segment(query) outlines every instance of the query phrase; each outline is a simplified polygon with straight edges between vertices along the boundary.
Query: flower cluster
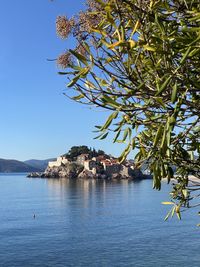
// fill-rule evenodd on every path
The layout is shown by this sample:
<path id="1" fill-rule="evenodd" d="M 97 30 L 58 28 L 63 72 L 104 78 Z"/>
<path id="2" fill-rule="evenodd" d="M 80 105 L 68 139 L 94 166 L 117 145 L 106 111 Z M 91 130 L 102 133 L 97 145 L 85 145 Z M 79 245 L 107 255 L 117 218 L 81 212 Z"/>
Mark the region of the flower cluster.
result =
<path id="1" fill-rule="evenodd" d="M 71 32 L 75 24 L 75 22 L 73 18 L 69 20 L 68 20 L 66 16 L 58 16 L 56 20 L 56 31 L 59 36 L 63 39 L 67 38 L 68 36 Z"/>
<path id="2" fill-rule="evenodd" d="M 102 10 L 102 5 L 97 2 L 93 0 L 87 0 L 86 3 L 86 4 L 91 11 L 98 11 Z"/>
<path id="3" fill-rule="evenodd" d="M 101 13 L 97 14 L 92 14 L 89 12 L 80 12 L 79 15 L 79 29 L 80 33 L 84 33 L 85 32 L 89 33 L 91 32 L 91 28 L 95 28 L 100 22 L 102 18 L 102 17 Z"/>
<path id="4" fill-rule="evenodd" d="M 71 63 L 72 65 L 72 56 L 67 50 L 65 53 L 60 55 L 57 59 L 57 65 L 64 69 L 67 68 Z"/>

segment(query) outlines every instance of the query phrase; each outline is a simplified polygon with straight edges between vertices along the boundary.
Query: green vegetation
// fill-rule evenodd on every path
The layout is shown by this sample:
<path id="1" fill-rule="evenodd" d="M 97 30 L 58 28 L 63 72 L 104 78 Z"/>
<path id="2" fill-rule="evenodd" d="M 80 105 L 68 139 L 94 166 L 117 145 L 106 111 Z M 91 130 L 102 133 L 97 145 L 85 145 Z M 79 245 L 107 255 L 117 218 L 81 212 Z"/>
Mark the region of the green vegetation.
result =
<path id="1" fill-rule="evenodd" d="M 69 159 L 74 160 L 76 160 L 77 157 L 82 154 L 88 154 L 89 158 L 96 157 L 100 155 L 105 155 L 105 152 L 101 150 L 96 151 L 93 147 L 93 149 L 91 148 L 86 147 L 88 146 L 83 145 L 81 146 L 75 146 L 71 147 L 71 149 L 64 155 L 62 155 Z"/>
<path id="2" fill-rule="evenodd" d="M 131 150 L 137 150 L 135 159 L 139 167 L 145 162 L 153 175 L 153 188 L 161 190 L 161 180 L 166 177 L 169 183 L 171 178 L 175 178 L 176 182 L 171 193 L 172 201 L 166 203 L 172 205 L 169 215 L 176 213 L 180 219 L 180 211 L 182 207 L 192 207 L 192 200 L 199 195 L 200 183 L 188 185 L 188 178 L 191 173 L 200 179 L 200 66 L 199 62 L 200 56 L 200 0 L 96 0 L 87 2 L 87 9 L 76 17 L 69 20 L 65 17 L 57 17 L 57 32 L 62 38 L 66 38 L 70 35 L 76 39 L 77 46 L 58 57 L 57 63 L 65 69 L 60 74 L 65 76 L 69 79 L 67 96 L 78 102 L 110 110 L 110 114 L 104 125 L 95 127 L 99 133 L 98 138 L 103 139 L 114 133 L 112 142 L 126 143 L 126 147 L 119 159 L 123 161 Z M 176 177 L 173 170 L 171 166 L 176 166 Z"/>
<path id="3" fill-rule="evenodd" d="M 70 163 L 68 163 L 67 166 L 69 173 L 79 173 L 83 170 L 83 166 L 80 165 L 74 162 Z"/>

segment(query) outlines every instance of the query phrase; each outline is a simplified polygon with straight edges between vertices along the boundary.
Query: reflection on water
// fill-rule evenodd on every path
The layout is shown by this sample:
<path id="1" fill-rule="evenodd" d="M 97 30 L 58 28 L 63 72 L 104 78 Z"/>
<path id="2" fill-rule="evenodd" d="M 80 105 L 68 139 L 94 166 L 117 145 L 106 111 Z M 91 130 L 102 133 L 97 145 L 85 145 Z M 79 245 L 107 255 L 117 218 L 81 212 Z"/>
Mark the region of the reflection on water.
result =
<path id="1" fill-rule="evenodd" d="M 164 184 L 161 192 L 152 190 L 152 180 L 133 182 L 125 180 L 119 181 L 48 179 L 28 179 L 23 175 L 0 175 L 0 266 L 6 267 L 37 266 L 61 267 L 68 266 L 134 266 L 138 267 L 147 266 L 199 266 L 200 257 L 198 252 L 200 248 L 199 235 L 199 228 L 195 227 L 199 218 L 191 213 L 187 213 L 183 222 L 175 220 L 164 223 L 163 219 L 167 211 L 166 207 L 161 205 L 161 201 L 168 200 L 169 187 Z M 32 218 L 35 213 L 37 218 Z"/>
<path id="2" fill-rule="evenodd" d="M 107 181 L 105 180 L 96 180 L 90 179 L 86 180 L 80 179 L 81 180 L 63 179 L 46 179 L 48 189 L 50 196 L 55 198 L 59 198 L 60 205 L 64 205 L 70 209 L 71 203 L 65 199 L 73 199 L 73 205 L 79 205 L 83 208 L 91 208 L 95 206 L 95 202 L 96 204 L 105 206 L 109 200 L 112 196 L 112 191 L 115 190 L 116 194 L 123 196 L 124 200 L 127 200 L 129 196 L 129 191 L 136 191 L 137 195 L 141 192 L 139 189 L 142 184 L 142 181 L 137 181 L 133 183 L 132 181 L 124 180 Z"/>
<path id="3" fill-rule="evenodd" d="M 97 191 L 103 195 L 107 193 L 106 192 L 110 186 L 120 185 L 121 183 L 121 188 L 124 192 L 124 190 L 128 190 L 129 184 L 133 182 L 131 182 L 127 180 L 118 181 L 114 181 L 96 180 L 90 179 L 86 180 L 80 179 L 81 180 L 63 179 L 48 179 L 46 180 L 48 187 L 48 189 L 53 193 L 55 193 L 55 195 L 65 195 L 65 196 L 71 193 L 80 195 L 84 199 L 88 199 L 88 196 L 92 197 L 92 195 L 96 195 L 96 191 Z"/>

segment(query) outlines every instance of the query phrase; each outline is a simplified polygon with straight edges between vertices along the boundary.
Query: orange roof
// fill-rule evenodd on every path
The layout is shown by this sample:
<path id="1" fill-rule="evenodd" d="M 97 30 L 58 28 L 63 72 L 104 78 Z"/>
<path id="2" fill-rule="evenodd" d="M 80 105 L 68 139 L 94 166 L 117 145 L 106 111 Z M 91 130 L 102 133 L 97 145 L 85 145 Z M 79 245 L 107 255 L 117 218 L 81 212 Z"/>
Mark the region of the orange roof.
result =
<path id="1" fill-rule="evenodd" d="M 105 159 L 105 156 L 103 155 L 101 155 L 96 158 L 100 160 L 102 159 Z"/>
<path id="2" fill-rule="evenodd" d="M 112 163 L 114 163 L 118 164 L 118 161 L 116 160 L 111 160 Z"/>
<path id="3" fill-rule="evenodd" d="M 112 166 L 112 163 L 108 162 L 105 162 L 105 165 L 108 166 Z"/>
<path id="4" fill-rule="evenodd" d="M 112 162 L 111 161 L 107 159 L 105 159 L 103 160 L 99 161 L 102 163 L 110 162 L 108 163 Z"/>

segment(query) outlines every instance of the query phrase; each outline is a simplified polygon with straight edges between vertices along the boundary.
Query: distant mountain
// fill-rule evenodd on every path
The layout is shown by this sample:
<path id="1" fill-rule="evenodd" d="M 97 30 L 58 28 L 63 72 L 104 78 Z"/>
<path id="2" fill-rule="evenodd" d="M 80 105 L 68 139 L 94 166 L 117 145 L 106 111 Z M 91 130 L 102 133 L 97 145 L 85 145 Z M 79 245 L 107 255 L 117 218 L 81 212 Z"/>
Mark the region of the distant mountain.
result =
<path id="1" fill-rule="evenodd" d="M 53 158 L 52 159 L 40 160 L 33 159 L 24 161 L 24 163 L 32 167 L 37 168 L 43 171 L 46 169 L 49 161 L 53 161 L 57 159 Z"/>
<path id="2" fill-rule="evenodd" d="M 42 169 L 31 166 L 23 162 L 15 160 L 4 159 L 0 159 L 0 172 L 6 173 L 13 172 L 37 172 L 42 171 Z"/>

